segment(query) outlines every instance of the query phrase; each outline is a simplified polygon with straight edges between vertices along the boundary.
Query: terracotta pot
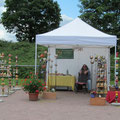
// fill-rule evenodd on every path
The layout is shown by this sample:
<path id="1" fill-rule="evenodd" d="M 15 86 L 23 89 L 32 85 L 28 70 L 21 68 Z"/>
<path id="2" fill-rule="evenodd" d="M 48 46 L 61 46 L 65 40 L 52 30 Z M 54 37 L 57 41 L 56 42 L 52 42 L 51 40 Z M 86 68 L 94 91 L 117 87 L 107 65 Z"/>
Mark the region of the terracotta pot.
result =
<path id="1" fill-rule="evenodd" d="M 29 100 L 32 101 L 37 101 L 38 99 L 38 93 L 29 93 Z"/>

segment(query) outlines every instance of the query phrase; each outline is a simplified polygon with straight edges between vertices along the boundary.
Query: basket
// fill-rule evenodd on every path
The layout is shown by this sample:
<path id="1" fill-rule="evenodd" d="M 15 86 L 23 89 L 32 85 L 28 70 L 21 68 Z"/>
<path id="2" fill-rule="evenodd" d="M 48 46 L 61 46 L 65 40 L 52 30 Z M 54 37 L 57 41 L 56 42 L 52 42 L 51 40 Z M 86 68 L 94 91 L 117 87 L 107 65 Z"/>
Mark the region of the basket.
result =
<path id="1" fill-rule="evenodd" d="M 94 98 L 90 98 L 90 105 L 102 106 L 106 105 L 106 99 L 105 98 L 101 98 L 98 97 Z"/>
<path id="2" fill-rule="evenodd" d="M 109 89 L 110 91 L 120 91 L 120 88 L 119 88 L 116 90 L 116 88 L 114 87 L 109 86 Z"/>

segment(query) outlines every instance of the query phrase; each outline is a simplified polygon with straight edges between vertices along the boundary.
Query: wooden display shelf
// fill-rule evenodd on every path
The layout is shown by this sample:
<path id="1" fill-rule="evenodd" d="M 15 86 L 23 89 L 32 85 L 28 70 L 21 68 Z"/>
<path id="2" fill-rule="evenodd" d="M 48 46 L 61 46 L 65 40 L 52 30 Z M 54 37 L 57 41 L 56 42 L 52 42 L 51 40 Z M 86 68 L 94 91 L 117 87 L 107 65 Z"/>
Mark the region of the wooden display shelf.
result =
<path id="1" fill-rule="evenodd" d="M 113 87 L 110 86 L 109 88 L 111 92 L 112 91 L 120 91 L 120 88 L 118 88 L 118 90 L 115 89 L 117 88 Z"/>
<path id="2" fill-rule="evenodd" d="M 94 98 L 90 98 L 90 105 L 101 106 L 107 105 L 106 104 L 106 99 L 103 97 L 100 98 L 98 97 Z"/>

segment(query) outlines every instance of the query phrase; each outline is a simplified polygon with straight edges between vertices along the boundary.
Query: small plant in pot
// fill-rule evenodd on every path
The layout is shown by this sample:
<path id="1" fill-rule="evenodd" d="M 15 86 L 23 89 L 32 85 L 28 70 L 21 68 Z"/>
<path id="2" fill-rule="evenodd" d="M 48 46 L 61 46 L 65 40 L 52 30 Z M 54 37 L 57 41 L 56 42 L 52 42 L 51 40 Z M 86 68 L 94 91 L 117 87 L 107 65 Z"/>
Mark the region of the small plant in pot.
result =
<path id="1" fill-rule="evenodd" d="M 39 79 L 38 78 L 38 74 L 34 75 L 31 71 L 30 74 L 30 76 L 27 76 L 27 77 L 22 84 L 23 84 L 23 90 L 27 92 L 28 92 L 29 96 L 29 100 L 34 101 L 38 100 L 38 97 L 39 93 L 44 91 L 45 89 L 46 91 L 46 86 L 45 88 L 46 83 L 43 81 Z"/>
<path id="2" fill-rule="evenodd" d="M 54 88 L 50 88 L 52 89 L 46 89 L 43 93 L 43 98 L 46 99 L 56 99 L 56 92 Z M 48 88 L 47 85 L 46 88 Z"/>
<path id="3" fill-rule="evenodd" d="M 92 90 L 90 94 L 91 98 L 95 98 L 96 94 L 96 91 L 94 90 Z"/>

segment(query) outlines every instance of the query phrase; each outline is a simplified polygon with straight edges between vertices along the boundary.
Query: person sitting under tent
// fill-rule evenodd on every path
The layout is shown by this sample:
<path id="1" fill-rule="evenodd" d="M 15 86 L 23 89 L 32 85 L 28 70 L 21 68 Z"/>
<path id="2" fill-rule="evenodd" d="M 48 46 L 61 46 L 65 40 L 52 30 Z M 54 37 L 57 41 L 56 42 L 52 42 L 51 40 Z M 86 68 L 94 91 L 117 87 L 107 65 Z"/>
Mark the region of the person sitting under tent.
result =
<path id="1" fill-rule="evenodd" d="M 88 88 L 88 91 L 92 90 L 91 89 L 91 83 L 90 76 L 90 72 L 86 64 L 84 64 L 81 69 L 79 73 L 77 74 L 79 74 L 78 77 L 78 82 L 76 82 L 75 87 L 75 89 L 76 93 L 79 89 L 83 89 L 83 87 L 84 85 L 86 92 Z"/>

